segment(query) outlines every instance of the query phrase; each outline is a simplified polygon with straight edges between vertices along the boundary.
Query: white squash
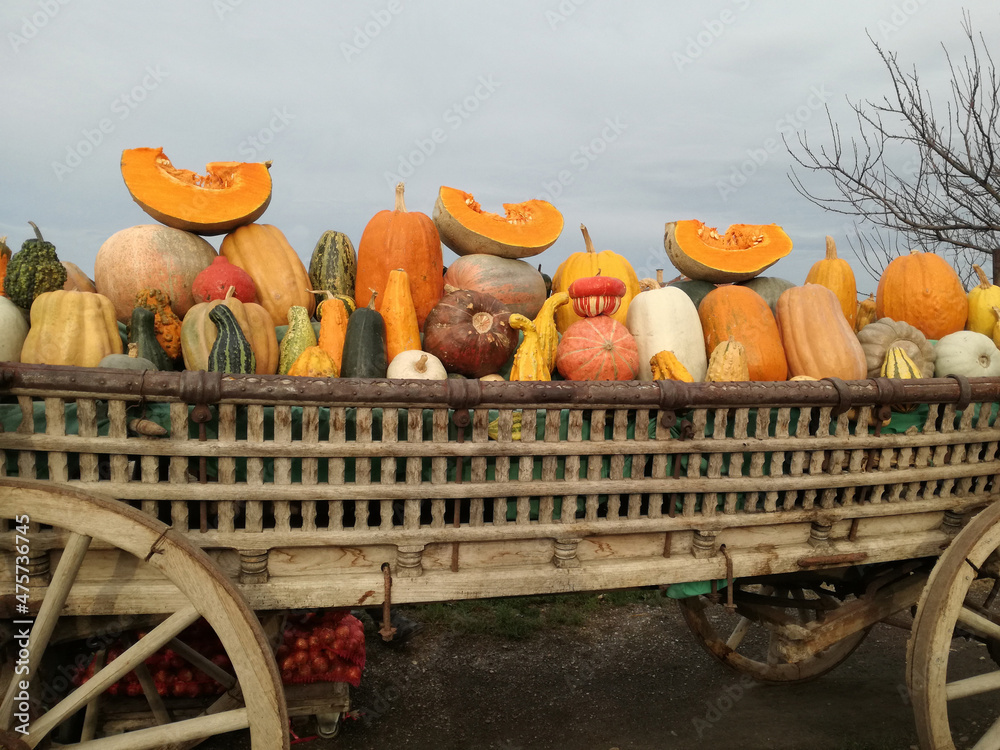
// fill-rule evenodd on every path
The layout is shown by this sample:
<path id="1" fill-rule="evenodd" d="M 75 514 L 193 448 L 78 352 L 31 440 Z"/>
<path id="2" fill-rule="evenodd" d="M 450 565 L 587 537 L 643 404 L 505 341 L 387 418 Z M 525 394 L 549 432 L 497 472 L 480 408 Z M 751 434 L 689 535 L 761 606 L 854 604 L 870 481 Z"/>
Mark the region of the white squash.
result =
<path id="1" fill-rule="evenodd" d="M 672 351 L 696 382 L 704 380 L 707 370 L 707 358 L 703 330 L 697 309 L 688 295 L 679 288 L 669 286 L 641 292 L 632 299 L 627 312 L 626 327 L 636 340 L 640 363 L 648 363 L 654 354 L 665 350 Z M 652 381 L 652 370 L 648 367 L 640 367 L 640 380 Z"/>
<path id="2" fill-rule="evenodd" d="M 4 331 L 0 338 L 0 361 L 19 362 L 22 348 L 29 329 L 28 321 L 22 311 L 9 299 L 5 297 L 0 297 L 0 331 Z"/>
<path id="3" fill-rule="evenodd" d="M 1000 350 L 990 337 L 973 331 L 958 331 L 942 337 L 935 346 L 935 376 L 942 377 L 954 374 L 969 377 L 993 377 L 1000 376 Z"/>
<path id="4" fill-rule="evenodd" d="M 404 350 L 395 356 L 388 366 L 386 378 L 408 379 L 447 380 L 448 374 L 442 362 L 434 355 L 421 350 Z"/>

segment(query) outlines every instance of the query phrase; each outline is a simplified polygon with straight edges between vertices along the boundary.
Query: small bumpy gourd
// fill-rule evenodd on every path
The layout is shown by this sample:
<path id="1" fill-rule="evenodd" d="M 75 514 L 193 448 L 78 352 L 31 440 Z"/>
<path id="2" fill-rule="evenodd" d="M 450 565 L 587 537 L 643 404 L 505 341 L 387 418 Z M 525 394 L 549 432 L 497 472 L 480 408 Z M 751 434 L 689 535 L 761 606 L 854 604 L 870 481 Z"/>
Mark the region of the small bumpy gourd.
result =
<path id="1" fill-rule="evenodd" d="M 63 289 L 67 279 L 67 270 L 60 262 L 53 244 L 44 240 L 39 229 L 33 222 L 29 222 L 34 229 L 35 237 L 24 242 L 20 251 L 14 254 L 9 260 L 3 282 L 3 293 L 21 309 L 30 309 L 35 298 L 43 293 Z"/>
<path id="2" fill-rule="evenodd" d="M 673 380 L 685 382 L 694 382 L 693 377 L 676 356 L 670 350 L 666 350 L 656 353 L 650 360 L 650 364 L 653 380 Z"/>
<path id="3" fill-rule="evenodd" d="M 556 313 L 559 308 L 570 303 L 570 298 L 567 292 L 555 292 L 546 299 L 533 321 L 534 326 L 539 338 L 539 344 L 543 360 L 550 373 L 555 367 L 555 357 L 559 339 L 559 335 L 556 322 Z"/>
<path id="4" fill-rule="evenodd" d="M 551 374 L 545 362 L 541 349 L 539 337 L 532 321 L 519 313 L 512 313 L 508 321 L 510 326 L 523 332 L 523 341 L 516 350 L 509 376 L 509 381 L 551 381 Z"/>
<path id="5" fill-rule="evenodd" d="M 207 370 L 211 372 L 254 374 L 256 367 L 256 360 L 250 342 L 243 333 L 232 311 L 225 305 L 218 305 L 209 311 L 209 319 L 216 325 L 218 333 L 209 355 Z"/>

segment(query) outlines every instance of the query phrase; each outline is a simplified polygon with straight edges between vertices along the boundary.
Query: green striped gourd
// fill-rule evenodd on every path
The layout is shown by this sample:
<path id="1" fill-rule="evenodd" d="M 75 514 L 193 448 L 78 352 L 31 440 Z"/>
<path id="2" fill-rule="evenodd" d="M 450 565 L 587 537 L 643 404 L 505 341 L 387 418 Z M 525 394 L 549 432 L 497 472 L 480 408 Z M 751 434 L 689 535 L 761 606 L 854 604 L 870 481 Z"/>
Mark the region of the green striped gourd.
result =
<path id="1" fill-rule="evenodd" d="M 354 297 L 357 261 L 357 253 L 349 237 L 341 232 L 330 230 L 323 233 L 316 245 L 312 254 L 308 272 L 312 290 L 318 293 L 317 305 L 325 299 L 324 291 L 329 292 L 332 296 L 343 299 L 349 313 L 354 311 Z M 317 317 L 319 317 L 319 307 L 317 307 Z"/>
<path id="2" fill-rule="evenodd" d="M 212 346 L 208 359 L 207 370 L 212 372 L 254 374 L 256 367 L 256 360 L 250 342 L 242 331 L 236 318 L 228 306 L 221 304 L 212 308 L 207 315 L 217 328 L 217 336 Z"/>
<path id="3" fill-rule="evenodd" d="M 305 349 L 318 344 L 316 333 L 311 322 L 308 310 L 302 306 L 292 306 L 288 311 L 288 328 L 281 340 L 279 347 L 279 358 L 278 373 L 285 375 Z"/>

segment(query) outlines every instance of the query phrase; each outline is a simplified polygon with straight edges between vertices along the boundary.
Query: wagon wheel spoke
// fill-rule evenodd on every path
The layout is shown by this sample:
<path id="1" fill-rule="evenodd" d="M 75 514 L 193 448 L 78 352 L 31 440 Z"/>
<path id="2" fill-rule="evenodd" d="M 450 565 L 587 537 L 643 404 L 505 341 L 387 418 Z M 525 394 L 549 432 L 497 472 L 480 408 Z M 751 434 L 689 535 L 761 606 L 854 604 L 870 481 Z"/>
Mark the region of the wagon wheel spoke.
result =
<path id="1" fill-rule="evenodd" d="M 958 622 L 966 629 L 982 637 L 996 640 L 1000 640 L 1000 626 L 981 614 L 964 605 L 959 612 L 958 617 Z"/>
<path id="2" fill-rule="evenodd" d="M 27 649 L 28 653 L 27 670 L 24 679 L 31 680 L 35 674 L 37 655 L 45 650 L 58 621 L 59 617 L 79 570 L 92 538 L 82 534 L 72 533 L 54 572 L 43 601 L 30 633 Z M 14 701 L 18 688 L 19 680 L 12 680 L 0 706 L 0 718 L 2 718 L 2 728 L 8 729 L 12 718 Z"/>
<path id="3" fill-rule="evenodd" d="M 59 724 L 123 677 L 200 617 L 199 612 L 192 604 L 168 618 L 98 672 L 90 679 L 58 703 L 31 725 L 31 735 L 42 738 Z"/>
<path id="4" fill-rule="evenodd" d="M 767 664 L 773 667 L 778 665 L 781 661 L 780 655 L 778 651 L 778 640 L 776 635 L 773 632 L 769 633 L 767 655 Z"/>
<path id="5" fill-rule="evenodd" d="M 985 693 L 1000 689 L 1000 670 L 982 674 L 946 683 L 946 696 L 949 701 Z"/>
<path id="6" fill-rule="evenodd" d="M 78 747 L 88 750 L 156 750 L 165 746 L 174 746 L 179 743 L 205 739 L 219 734 L 246 729 L 250 724 L 247 709 L 243 707 L 229 711 L 196 717 L 172 723 L 168 725 L 136 730 L 91 741 L 83 745 L 64 745 L 61 750 L 71 750 Z"/>
<path id="7" fill-rule="evenodd" d="M 733 630 L 726 642 L 727 647 L 734 651 L 738 649 L 739 646 L 751 628 L 752 622 L 749 618 L 741 617 L 739 621 Z"/>
<path id="8" fill-rule="evenodd" d="M 973 747 L 972 750 L 1000 750 L 1000 719 L 997 719 Z"/>

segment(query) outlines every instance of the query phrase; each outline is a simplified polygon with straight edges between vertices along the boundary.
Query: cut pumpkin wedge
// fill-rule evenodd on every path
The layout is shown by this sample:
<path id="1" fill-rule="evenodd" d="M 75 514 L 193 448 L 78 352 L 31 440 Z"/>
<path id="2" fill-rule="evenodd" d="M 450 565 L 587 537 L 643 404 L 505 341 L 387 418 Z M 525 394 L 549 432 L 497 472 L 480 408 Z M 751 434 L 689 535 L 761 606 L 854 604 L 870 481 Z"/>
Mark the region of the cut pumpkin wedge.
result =
<path id="1" fill-rule="evenodd" d="M 782 228 L 774 224 L 766 225 L 734 224 L 722 233 L 698 220 L 685 220 L 666 223 L 664 245 L 669 259 L 677 269 L 687 277 L 717 283 L 742 282 L 755 277 L 792 251 L 792 241 Z"/>
<path id="2" fill-rule="evenodd" d="M 503 204 L 505 215 L 484 211 L 472 195 L 458 189 L 442 186 L 433 213 L 433 219 L 443 243 L 458 255 L 487 254 L 513 259 L 518 259 L 537 255 L 552 245 L 558 238 L 563 228 L 563 217 L 555 207 L 546 201 L 536 199 L 516 204 Z"/>
<path id="3" fill-rule="evenodd" d="M 269 204 L 271 193 L 270 163 L 215 162 L 206 164 L 206 175 L 174 167 L 161 148 L 137 148 L 123 150 L 121 165 L 122 176 L 135 202 L 149 215 L 166 226 L 202 235 L 220 235 L 253 222 L 263 214 Z"/>

